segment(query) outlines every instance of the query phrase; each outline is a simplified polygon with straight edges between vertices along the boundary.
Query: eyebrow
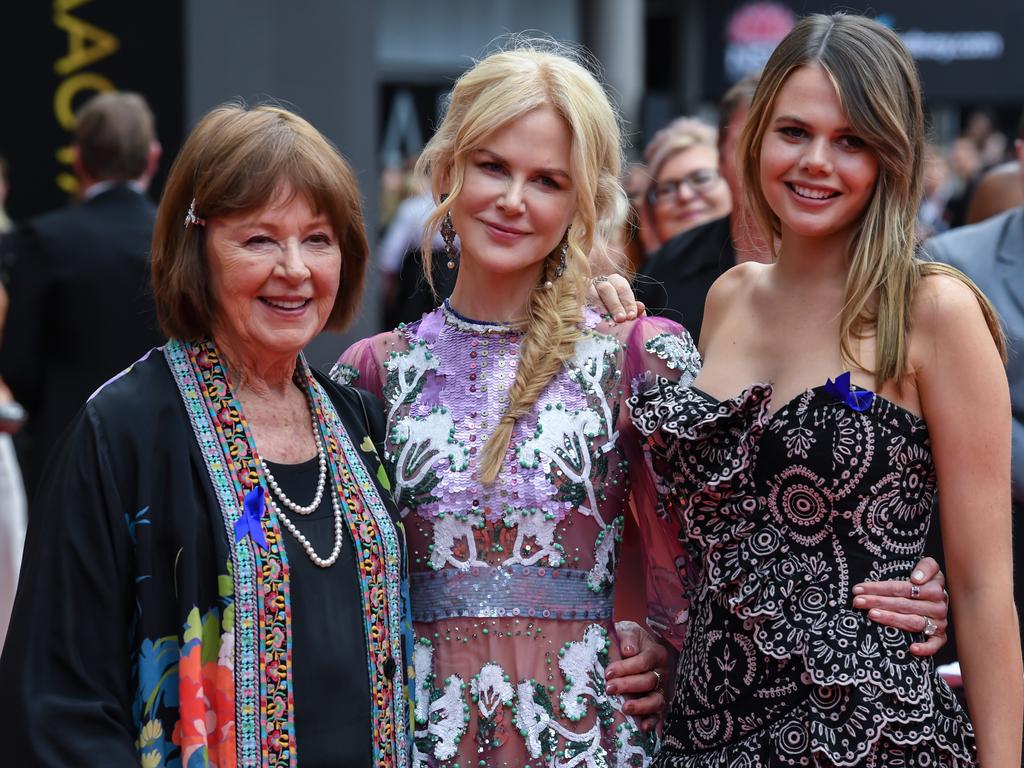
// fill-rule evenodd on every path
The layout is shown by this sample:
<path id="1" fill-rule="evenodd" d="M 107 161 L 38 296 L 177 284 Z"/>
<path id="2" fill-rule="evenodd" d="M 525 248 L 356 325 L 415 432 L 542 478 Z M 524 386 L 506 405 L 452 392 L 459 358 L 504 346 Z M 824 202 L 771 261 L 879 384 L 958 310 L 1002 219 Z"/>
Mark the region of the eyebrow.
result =
<path id="1" fill-rule="evenodd" d="M 556 176 L 560 176 L 571 181 L 571 177 L 569 173 L 563 170 L 556 168 L 538 168 L 533 171 L 539 175 Z M 508 163 L 501 155 L 489 149 L 480 147 L 474 152 L 484 153 L 503 163 Z"/>
<path id="2" fill-rule="evenodd" d="M 273 218 L 253 218 L 240 221 L 232 229 L 262 228 L 276 231 L 279 227 L 279 221 Z M 328 217 L 324 216 L 319 216 L 309 222 L 307 229 L 314 229 L 320 227 L 325 227 L 332 228 L 333 226 Z"/>
<path id="3" fill-rule="evenodd" d="M 782 122 L 789 123 L 794 123 L 802 127 L 810 127 L 811 124 L 800 118 L 792 115 L 781 115 L 772 122 L 777 124 Z M 843 125 L 834 132 L 838 133 L 856 133 L 849 125 Z"/>

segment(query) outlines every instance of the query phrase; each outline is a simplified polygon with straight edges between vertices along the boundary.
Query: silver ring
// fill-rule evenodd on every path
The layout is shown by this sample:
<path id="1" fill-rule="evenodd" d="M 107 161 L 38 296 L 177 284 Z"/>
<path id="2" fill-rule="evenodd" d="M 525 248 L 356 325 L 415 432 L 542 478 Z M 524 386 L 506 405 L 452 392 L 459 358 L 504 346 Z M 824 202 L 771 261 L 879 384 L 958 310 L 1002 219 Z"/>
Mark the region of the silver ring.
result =
<path id="1" fill-rule="evenodd" d="M 656 685 L 654 690 L 664 694 L 663 682 L 662 681 L 662 676 L 658 670 L 651 670 L 655 677 L 656 681 Z"/>
<path id="2" fill-rule="evenodd" d="M 919 585 L 911 583 L 910 588 L 910 595 L 911 599 L 918 599 L 920 596 L 920 589 Z"/>
<path id="3" fill-rule="evenodd" d="M 937 626 L 931 618 L 927 617 L 921 617 L 925 619 L 925 624 L 922 632 L 924 636 L 929 638 L 935 635 L 937 631 Z"/>
<path id="4" fill-rule="evenodd" d="M 604 282 L 608 282 L 609 280 L 608 276 L 604 275 L 599 275 L 591 279 L 592 284 L 596 286 L 598 284 Z"/>

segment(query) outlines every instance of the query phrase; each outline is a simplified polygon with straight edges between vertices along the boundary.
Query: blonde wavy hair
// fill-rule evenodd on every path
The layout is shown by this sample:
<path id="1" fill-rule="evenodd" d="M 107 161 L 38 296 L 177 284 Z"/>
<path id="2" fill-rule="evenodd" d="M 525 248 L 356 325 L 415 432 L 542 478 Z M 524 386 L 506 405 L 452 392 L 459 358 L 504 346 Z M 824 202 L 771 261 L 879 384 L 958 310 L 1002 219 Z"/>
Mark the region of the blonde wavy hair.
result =
<path id="1" fill-rule="evenodd" d="M 847 245 L 849 266 L 840 321 L 841 352 L 844 362 L 873 372 L 878 388 L 891 379 L 900 387 L 906 375 L 912 299 L 919 281 L 927 275 L 942 274 L 960 279 L 974 291 L 1001 355 L 1005 358 L 1005 341 L 995 310 L 973 282 L 953 267 L 919 259 L 914 223 L 922 194 L 922 175 L 925 135 L 920 84 L 913 60 L 896 33 L 870 18 L 843 14 L 815 14 L 802 19 L 774 50 L 761 76 L 739 144 L 744 191 L 749 208 L 772 244 L 773 256 L 777 259 L 781 222 L 768 204 L 760 179 L 761 145 L 772 116 L 775 100 L 789 75 L 800 66 L 819 65 L 833 85 L 852 130 L 864 140 L 877 159 L 878 173 L 873 194 Z M 875 333 L 877 353 L 873 369 L 856 360 L 853 341 L 868 337 Z"/>
<path id="2" fill-rule="evenodd" d="M 623 155 L 619 120 L 606 92 L 587 66 L 591 64 L 579 50 L 551 41 L 516 38 L 507 49 L 489 55 L 460 77 L 453 88 L 443 122 L 420 156 L 416 171 L 430 176 L 435 200 L 447 194 L 429 219 L 423 241 L 423 259 L 428 282 L 431 274 L 430 240 L 461 193 L 468 156 L 496 130 L 539 107 L 550 106 L 564 118 L 571 132 L 570 171 L 576 195 L 576 210 L 567 235 L 566 269 L 560 278 L 554 277 L 559 258 L 557 249 L 546 257 L 537 290 L 533 291 L 525 320 L 517 370 L 504 414 L 481 454 L 481 480 L 487 485 L 497 479 L 516 421 L 530 412 L 541 393 L 573 353 L 579 336 L 585 292 L 591 275 L 588 258 L 613 263 L 609 250 L 610 224 L 626 210 L 626 198 L 619 179 Z M 550 279 L 552 288 L 543 286 Z"/>

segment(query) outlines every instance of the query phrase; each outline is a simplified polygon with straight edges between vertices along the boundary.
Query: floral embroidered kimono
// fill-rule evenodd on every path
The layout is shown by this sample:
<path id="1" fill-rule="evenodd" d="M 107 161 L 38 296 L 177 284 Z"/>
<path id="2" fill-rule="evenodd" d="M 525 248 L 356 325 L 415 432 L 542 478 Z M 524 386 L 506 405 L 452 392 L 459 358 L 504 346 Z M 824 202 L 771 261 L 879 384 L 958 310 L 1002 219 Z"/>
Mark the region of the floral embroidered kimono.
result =
<path id="1" fill-rule="evenodd" d="M 409 717 L 403 644 L 412 640 L 405 618 L 403 541 L 387 480 L 371 438 L 383 435 L 378 406 L 371 399 L 312 374 L 300 356 L 295 383 L 306 391 L 327 457 L 329 491 L 337 493 L 345 523 L 341 557 L 329 568 L 315 568 L 266 502 L 267 487 L 253 441 L 213 343 L 173 343 L 152 352 L 93 396 L 73 425 L 32 508 L 22 582 L 0 669 L 8 688 L 0 707 L 9 735 L 4 764 L 23 766 L 299 766 L 402 766 L 410 764 Z M 292 610 L 300 585 L 306 600 L 323 593 L 335 611 Z M 333 537 L 333 511 L 324 522 Z"/>
<path id="2" fill-rule="evenodd" d="M 517 423 L 501 472 L 493 486 L 480 485 L 477 464 L 485 442 L 501 416 L 516 369 L 521 335 L 503 325 L 479 323 L 460 317 L 446 305 L 414 324 L 359 342 L 346 353 L 331 375 L 346 383 L 352 381 L 383 397 L 387 414 L 387 450 L 408 537 L 415 641 L 415 766 L 646 766 L 655 745 L 622 710 L 623 700 L 605 689 L 604 666 L 621 656 L 611 617 L 617 552 L 631 484 L 649 549 L 661 548 L 667 558 L 648 567 L 648 581 L 677 582 L 672 542 L 662 537 L 653 514 L 655 489 L 646 478 L 638 437 L 621 407 L 634 389 L 650 380 L 650 372 L 691 380 L 698 357 L 688 336 L 670 321 L 651 318 L 615 326 L 587 310 L 575 357 L 544 390 L 531 413 Z M 657 611 L 667 631 L 679 632 L 684 615 L 681 605 Z"/>

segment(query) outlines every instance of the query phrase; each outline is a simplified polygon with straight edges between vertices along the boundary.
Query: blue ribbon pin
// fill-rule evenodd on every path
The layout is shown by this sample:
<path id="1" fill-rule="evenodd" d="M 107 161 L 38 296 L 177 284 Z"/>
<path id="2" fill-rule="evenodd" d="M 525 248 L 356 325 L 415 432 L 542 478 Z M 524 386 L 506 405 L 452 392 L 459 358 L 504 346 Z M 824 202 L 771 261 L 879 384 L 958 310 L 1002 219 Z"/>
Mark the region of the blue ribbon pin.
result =
<path id="1" fill-rule="evenodd" d="M 265 551 L 269 548 L 262 528 L 261 521 L 265 503 L 263 490 L 261 486 L 255 486 L 244 498 L 244 504 L 242 513 L 237 520 L 234 526 L 236 542 L 241 542 L 247 534 L 255 544 Z"/>
<path id="2" fill-rule="evenodd" d="M 830 377 L 826 382 L 824 386 L 825 391 L 832 397 L 845 403 L 848 407 L 857 412 L 862 412 L 870 409 L 875 397 L 875 393 L 869 390 L 854 390 L 851 385 L 851 373 L 847 371 L 837 377 L 834 382 Z"/>

